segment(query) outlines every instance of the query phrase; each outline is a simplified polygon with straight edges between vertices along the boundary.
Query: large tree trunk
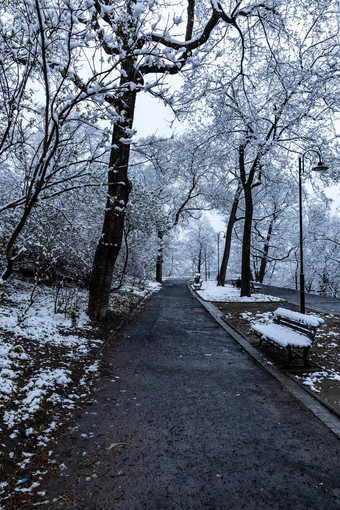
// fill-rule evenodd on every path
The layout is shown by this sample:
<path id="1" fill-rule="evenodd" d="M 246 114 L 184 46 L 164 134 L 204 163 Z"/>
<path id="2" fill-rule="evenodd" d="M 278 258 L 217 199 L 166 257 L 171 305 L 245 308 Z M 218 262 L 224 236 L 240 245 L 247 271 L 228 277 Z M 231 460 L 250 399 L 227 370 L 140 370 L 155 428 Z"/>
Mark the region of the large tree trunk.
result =
<path id="1" fill-rule="evenodd" d="M 232 234 L 235 222 L 237 221 L 237 217 L 236 217 L 238 205 L 242 188 L 240 183 L 239 183 L 233 202 L 229 219 L 227 227 L 224 251 L 218 278 L 217 286 L 224 286 L 226 278 L 227 267 L 229 259 L 230 252 L 231 246 Z"/>
<path id="2" fill-rule="evenodd" d="M 96 249 L 90 281 L 89 294 L 88 315 L 93 320 L 105 320 L 108 310 L 111 285 L 115 263 L 121 247 L 124 229 L 125 210 L 131 189 L 131 185 L 128 178 L 128 169 L 130 150 L 130 144 L 126 143 L 127 133 L 126 129 L 132 129 L 137 91 L 124 91 L 114 106 L 121 115 L 123 111 L 124 119 L 115 125 L 113 130 L 108 177 L 108 195 L 105 212 L 102 234 Z M 127 73 L 127 77 L 122 79 L 122 83 L 133 80 L 131 73 Z"/>
<path id="3" fill-rule="evenodd" d="M 202 246 L 200 246 L 198 258 L 197 271 L 200 275 L 201 274 L 202 260 Z"/>
<path id="4" fill-rule="evenodd" d="M 251 274 L 250 263 L 251 235 L 252 231 L 253 205 L 252 190 L 253 168 L 247 180 L 246 175 L 244 156 L 244 147 L 241 146 L 239 153 L 239 166 L 244 195 L 245 205 L 245 214 L 243 234 L 242 251 L 241 276 L 241 297 L 245 296 L 250 297 L 251 294 L 250 289 Z"/>
<path id="5" fill-rule="evenodd" d="M 162 283 L 162 270 L 163 258 L 162 251 L 160 248 L 157 255 L 156 266 L 156 282 L 161 283 Z"/>
<path id="6" fill-rule="evenodd" d="M 268 257 L 270 242 L 271 237 L 274 223 L 274 218 L 272 218 L 269 224 L 267 235 L 263 250 L 263 254 L 261 260 L 260 268 L 257 277 L 257 281 L 262 284 L 266 273 L 266 268 L 268 260 Z"/>
<path id="7" fill-rule="evenodd" d="M 241 296 L 246 296 L 250 297 L 251 293 L 250 290 L 251 272 L 250 265 L 251 243 L 252 224 L 253 212 L 253 204 L 251 188 L 249 185 L 244 188 L 245 206 L 245 215 L 243 235 L 242 250 L 241 282 Z"/>
<path id="8" fill-rule="evenodd" d="M 156 282 L 161 283 L 162 283 L 162 278 L 163 258 L 163 234 L 162 232 L 158 232 L 159 246 L 157 255 L 156 266 Z"/>

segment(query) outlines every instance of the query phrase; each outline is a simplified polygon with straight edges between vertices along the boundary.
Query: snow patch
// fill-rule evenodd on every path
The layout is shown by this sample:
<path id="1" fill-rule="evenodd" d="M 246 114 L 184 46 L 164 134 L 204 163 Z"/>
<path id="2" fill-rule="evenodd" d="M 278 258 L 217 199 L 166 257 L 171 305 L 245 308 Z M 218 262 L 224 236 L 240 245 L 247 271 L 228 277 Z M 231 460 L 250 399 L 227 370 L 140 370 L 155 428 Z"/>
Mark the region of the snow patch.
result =
<path id="1" fill-rule="evenodd" d="M 224 287 L 218 286 L 216 281 L 204 281 L 200 290 L 197 291 L 200 296 L 206 301 L 221 302 L 270 302 L 281 301 L 280 298 L 263 294 L 262 293 L 254 294 L 250 297 L 240 297 L 240 290 L 236 288 L 231 285 L 227 284 Z"/>

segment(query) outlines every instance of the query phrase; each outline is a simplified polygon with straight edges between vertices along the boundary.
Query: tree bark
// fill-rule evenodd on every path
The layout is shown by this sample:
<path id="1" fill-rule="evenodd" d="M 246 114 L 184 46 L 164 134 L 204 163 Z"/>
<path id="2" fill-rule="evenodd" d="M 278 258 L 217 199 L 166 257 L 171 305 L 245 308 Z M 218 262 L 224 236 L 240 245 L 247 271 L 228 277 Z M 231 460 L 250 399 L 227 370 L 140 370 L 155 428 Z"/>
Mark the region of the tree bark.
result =
<path id="1" fill-rule="evenodd" d="M 126 129 L 132 129 L 137 91 L 132 89 L 123 92 L 114 105 L 116 109 L 124 118 L 120 123 L 116 123 L 113 130 L 108 176 L 108 196 L 106 204 L 102 234 L 95 253 L 89 288 L 88 316 L 93 320 L 104 320 L 108 314 L 110 291 L 115 263 L 121 247 L 124 230 L 124 224 L 125 210 L 131 189 L 131 185 L 128 178 L 128 168 L 130 152 L 130 144 L 126 142 L 127 135 Z M 132 66 L 125 65 L 126 76 L 121 78 L 121 85 L 135 80 L 131 70 Z"/>
<path id="2" fill-rule="evenodd" d="M 266 273 L 266 268 L 268 260 L 268 257 L 270 242 L 271 237 L 274 224 L 274 218 L 272 218 L 269 224 L 267 235 L 263 250 L 263 254 L 261 260 L 260 267 L 257 278 L 257 281 L 262 284 Z"/>
<path id="3" fill-rule="evenodd" d="M 115 287 L 110 289 L 110 292 L 115 292 L 121 289 L 123 285 L 126 273 L 128 263 L 129 255 L 128 235 L 125 231 L 124 233 L 124 237 L 125 253 L 125 257 L 123 267 L 120 275 L 119 280 L 118 286 Z"/>
<path id="4" fill-rule="evenodd" d="M 202 246 L 200 245 L 199 253 L 198 258 L 197 271 L 200 275 L 201 274 L 202 258 Z"/>
<path id="5" fill-rule="evenodd" d="M 244 188 L 245 206 L 245 214 L 243 235 L 242 252 L 241 282 L 241 296 L 245 296 L 250 297 L 251 295 L 250 289 L 251 273 L 250 264 L 251 242 L 252 225 L 253 211 L 253 202 L 251 188 L 249 185 Z"/>
<path id="6" fill-rule="evenodd" d="M 247 180 L 246 175 L 244 156 L 244 148 L 242 145 L 239 150 L 239 163 L 241 179 L 244 194 L 245 206 L 245 214 L 243 234 L 242 251 L 241 276 L 241 297 L 245 296 L 250 297 L 251 293 L 250 288 L 251 273 L 250 264 L 251 232 L 252 232 L 253 205 L 252 192 L 252 182 L 254 170 L 254 164 Z"/>
<path id="7" fill-rule="evenodd" d="M 163 234 L 162 232 L 158 232 L 159 246 L 157 255 L 156 266 L 156 282 L 161 283 L 162 283 L 162 277 L 163 257 Z"/>
<path id="8" fill-rule="evenodd" d="M 237 217 L 236 217 L 238 205 L 242 188 L 240 183 L 239 183 L 233 202 L 229 219 L 227 227 L 224 251 L 220 269 L 219 274 L 217 286 L 224 286 L 226 278 L 227 267 L 229 259 L 231 246 L 232 234 L 235 223 L 237 221 Z"/>

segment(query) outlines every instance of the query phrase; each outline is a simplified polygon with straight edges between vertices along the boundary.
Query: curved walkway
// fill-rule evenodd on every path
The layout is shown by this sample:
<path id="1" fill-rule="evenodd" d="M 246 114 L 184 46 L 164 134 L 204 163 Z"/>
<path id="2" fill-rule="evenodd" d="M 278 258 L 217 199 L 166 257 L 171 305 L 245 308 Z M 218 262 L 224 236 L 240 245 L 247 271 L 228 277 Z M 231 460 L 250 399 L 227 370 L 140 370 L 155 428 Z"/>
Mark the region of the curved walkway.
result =
<path id="1" fill-rule="evenodd" d="M 331 510 L 339 508 L 340 498 L 339 463 L 339 442 L 335 435 L 247 354 L 190 294 L 186 282 L 173 280 L 165 284 L 160 292 L 152 297 L 134 321 L 121 330 L 117 344 L 106 352 L 108 365 L 95 393 L 93 405 L 83 410 L 76 426 L 61 439 L 53 455 L 58 467 L 46 480 L 46 496 L 49 509 L 71 508 L 95 510 L 170 510 L 295 509 Z"/>
<path id="2" fill-rule="evenodd" d="M 306 307 L 313 309 L 320 312 L 331 313 L 336 315 L 340 315 L 340 299 L 324 296 L 320 296 L 315 294 L 305 293 L 305 299 Z M 280 297 L 286 300 L 295 304 L 300 304 L 300 292 L 297 290 L 287 288 L 270 286 L 266 285 L 261 285 L 262 291 L 263 293 L 271 295 Z"/>

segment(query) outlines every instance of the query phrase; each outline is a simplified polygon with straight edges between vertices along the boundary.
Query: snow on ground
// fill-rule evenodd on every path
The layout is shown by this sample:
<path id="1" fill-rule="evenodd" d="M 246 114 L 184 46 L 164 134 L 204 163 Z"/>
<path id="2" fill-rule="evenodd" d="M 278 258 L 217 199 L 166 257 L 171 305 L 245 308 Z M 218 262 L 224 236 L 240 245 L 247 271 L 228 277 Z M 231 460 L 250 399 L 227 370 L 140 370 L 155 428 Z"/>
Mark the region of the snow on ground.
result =
<path id="1" fill-rule="evenodd" d="M 0 379 L 2 383 L 0 387 L 0 412 L 5 402 L 13 400 L 13 410 L 7 411 L 3 417 L 4 424 L 11 428 L 33 418 L 46 394 L 55 404 L 58 399 L 52 395 L 55 388 L 68 386 L 72 381 L 69 376 L 70 370 L 66 368 L 70 361 L 86 363 L 85 358 L 92 348 L 101 345 L 102 340 L 85 338 L 84 333 L 91 328 L 88 318 L 83 311 L 86 305 L 86 295 L 84 291 L 73 291 L 73 301 L 69 303 L 68 308 L 55 314 L 58 304 L 53 288 L 42 286 L 36 293 L 30 306 L 32 284 L 16 283 L 6 286 L 0 309 Z M 55 367 L 56 358 L 63 366 Z M 37 356 L 40 362 L 37 366 Z"/>
<path id="2" fill-rule="evenodd" d="M 311 390 L 315 392 L 320 393 L 320 389 L 316 386 L 321 384 L 325 379 L 336 381 L 340 381 L 340 374 L 334 369 L 324 370 L 315 372 L 307 376 L 302 377 L 295 375 L 296 379 L 300 380 L 304 385 L 309 386 Z"/>
<path id="3" fill-rule="evenodd" d="M 312 313 L 308 313 L 304 318 L 305 321 L 314 323 L 318 322 L 320 326 L 316 334 L 316 338 L 312 346 L 309 357 L 315 364 L 318 368 L 312 372 L 302 370 L 299 374 L 293 374 L 293 377 L 323 398 L 327 399 L 324 395 L 331 391 L 332 396 L 328 398 L 334 398 L 338 407 L 340 402 L 340 352 L 339 348 L 340 344 L 340 333 L 334 330 L 334 322 L 337 318 L 331 314 L 322 314 L 316 315 Z M 260 312 L 252 311 L 241 311 L 238 316 L 249 326 L 245 328 L 245 334 L 250 333 L 256 324 L 258 329 L 265 328 L 272 323 L 275 311 L 266 311 Z M 286 315 L 297 317 L 302 314 L 289 310 L 285 310 Z M 225 313 L 226 317 L 231 321 L 233 318 L 233 313 Z M 287 336 L 284 336 L 282 346 L 286 345 Z"/>
<path id="4" fill-rule="evenodd" d="M 93 376 L 99 371 L 98 355 L 104 340 L 100 331 L 91 322 L 85 313 L 87 302 L 87 291 L 79 288 L 59 288 L 41 285 L 35 289 L 33 281 L 14 279 L 0 287 L 0 456 L 17 465 L 18 469 L 25 472 L 34 455 L 37 447 L 47 445 L 51 440 L 55 431 L 62 423 L 66 415 L 71 414 L 77 403 L 82 401 L 87 397 Z M 117 291 L 111 294 L 110 306 L 118 316 L 123 317 L 129 310 L 132 304 L 137 306 L 143 297 L 160 288 L 159 284 L 148 282 L 137 285 L 130 282 Z M 9 479 L 1 479 L 5 474 L 0 470 L 0 499 L 9 499 Z M 24 491 L 31 490 L 33 486 L 28 487 L 28 482 L 22 483 L 18 480 L 14 491 Z"/>
<path id="5" fill-rule="evenodd" d="M 294 374 L 297 380 L 322 396 L 328 386 L 340 395 L 339 383 L 340 379 L 340 364 L 339 351 L 340 333 L 329 327 L 328 324 L 333 324 L 335 317 L 331 314 L 321 314 L 323 318 L 310 313 L 306 316 L 294 311 L 281 308 L 277 309 L 289 318 L 300 319 L 311 325 L 320 326 L 317 332 L 316 339 L 311 349 L 310 358 L 321 369 L 311 374 L 307 370 L 298 376 Z M 274 311 L 251 312 L 245 308 L 247 303 L 258 302 L 260 307 L 265 309 L 266 305 L 261 303 L 283 301 L 279 298 L 262 294 L 254 294 L 250 297 L 240 297 L 240 289 L 227 285 L 218 288 L 215 281 L 203 281 L 201 289 L 197 291 L 200 297 L 207 301 L 223 303 L 245 303 L 244 310 L 239 313 L 239 318 L 246 324 L 245 331 L 249 334 L 254 326 L 268 335 L 273 334 L 277 341 L 279 325 L 271 325 L 274 317 Z M 295 345 L 305 345 L 306 339 L 297 333 L 292 332 L 288 335 L 294 335 Z M 287 344 L 287 329 L 282 329 L 279 341 L 284 348 Z M 232 321 L 237 312 L 225 309 L 224 314 L 226 318 Z M 336 398 L 339 404 L 339 397 Z"/>
<path id="6" fill-rule="evenodd" d="M 231 285 L 227 284 L 223 287 L 217 285 L 216 281 L 204 281 L 200 290 L 197 291 L 200 296 L 206 301 L 225 302 L 267 302 L 282 301 L 280 298 L 259 293 L 255 293 L 250 297 L 240 297 L 240 289 L 236 288 Z"/>

